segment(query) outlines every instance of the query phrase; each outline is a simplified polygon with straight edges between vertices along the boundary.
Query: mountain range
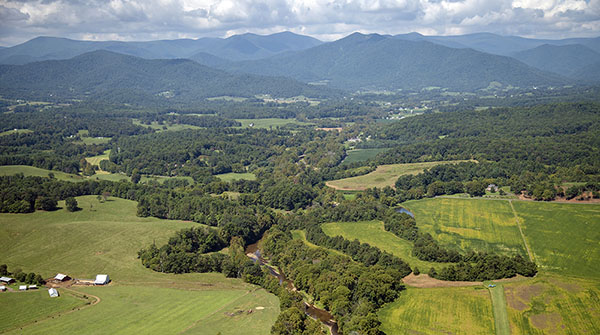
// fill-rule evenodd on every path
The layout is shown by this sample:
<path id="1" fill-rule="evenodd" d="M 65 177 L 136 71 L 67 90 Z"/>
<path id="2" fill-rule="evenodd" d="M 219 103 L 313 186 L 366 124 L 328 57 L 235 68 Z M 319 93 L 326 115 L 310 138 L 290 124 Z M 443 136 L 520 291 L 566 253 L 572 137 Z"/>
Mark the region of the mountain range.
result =
<path id="1" fill-rule="evenodd" d="M 22 94 L 76 98 L 91 97 L 121 101 L 146 99 L 190 102 L 208 97 L 225 95 L 248 96 L 267 94 L 278 96 L 304 95 L 313 97 L 338 95 L 338 91 L 418 89 L 429 87 L 440 87 L 452 90 L 470 91 L 494 87 L 537 87 L 581 84 L 596 84 L 600 82 L 600 38 L 553 40 L 541 40 L 484 33 L 458 36 L 426 36 L 415 33 L 394 36 L 355 33 L 333 42 L 322 42 L 311 37 L 283 32 L 264 36 L 252 34 L 235 35 L 228 38 L 210 38 L 130 42 L 108 41 L 102 42 L 69 40 L 63 38 L 39 37 L 19 45 L 0 49 L 0 70 L 0 87 L 4 94 Z"/>

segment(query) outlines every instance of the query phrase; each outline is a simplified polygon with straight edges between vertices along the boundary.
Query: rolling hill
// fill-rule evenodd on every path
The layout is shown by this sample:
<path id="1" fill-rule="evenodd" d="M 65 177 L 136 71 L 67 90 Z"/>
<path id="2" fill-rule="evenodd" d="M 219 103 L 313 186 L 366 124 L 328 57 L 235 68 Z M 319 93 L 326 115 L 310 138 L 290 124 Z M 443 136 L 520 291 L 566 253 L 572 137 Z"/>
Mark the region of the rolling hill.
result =
<path id="1" fill-rule="evenodd" d="M 425 41 L 413 41 L 375 34 L 367 35 L 355 33 L 342 39 L 305 50 L 254 61 L 237 62 L 220 67 L 227 70 L 267 75 L 288 76 L 301 81 L 327 83 L 332 87 L 351 90 L 368 89 L 415 89 L 433 86 L 461 90 L 470 90 L 486 88 L 493 82 L 519 87 L 559 85 L 567 82 L 564 78 L 532 68 L 512 58 L 487 54 L 470 49 L 451 48 Z"/>
<path id="2" fill-rule="evenodd" d="M 103 99 L 109 101 L 127 103 L 136 103 L 157 101 L 194 102 L 208 97 L 228 95 L 252 97 L 257 94 L 270 94 L 274 96 L 284 97 L 302 95 L 315 97 L 333 94 L 330 90 L 317 89 L 311 86 L 286 78 L 277 78 L 243 74 L 231 74 L 201 65 L 193 61 L 185 59 L 159 60 L 149 60 L 102 50 L 98 50 L 78 56 L 68 60 L 59 60 L 36 62 L 23 65 L 0 65 L 0 88 L 5 96 L 40 97 L 51 97 L 80 99 L 84 98 Z"/>
<path id="3" fill-rule="evenodd" d="M 545 44 L 538 47 L 517 53 L 513 57 L 531 66 L 542 70 L 556 73 L 568 77 L 577 78 L 578 73 L 583 69 L 595 63 L 600 62 L 600 54 L 583 45 L 577 44 L 560 46 Z M 600 80 L 600 78 L 595 79 Z"/>
<path id="4" fill-rule="evenodd" d="M 312 47 L 321 43 L 320 41 L 311 37 L 295 34 L 288 31 L 264 36 L 252 34 L 234 35 L 226 39 L 214 38 L 163 40 L 139 42 L 104 41 L 82 41 L 52 37 L 38 37 L 24 43 L 8 48 L 0 49 L 0 64 L 24 64 L 35 61 L 68 59 L 91 51 L 104 50 L 150 59 L 195 58 L 200 53 L 206 53 L 229 60 L 238 60 L 257 59 L 288 51 L 296 51 Z"/>

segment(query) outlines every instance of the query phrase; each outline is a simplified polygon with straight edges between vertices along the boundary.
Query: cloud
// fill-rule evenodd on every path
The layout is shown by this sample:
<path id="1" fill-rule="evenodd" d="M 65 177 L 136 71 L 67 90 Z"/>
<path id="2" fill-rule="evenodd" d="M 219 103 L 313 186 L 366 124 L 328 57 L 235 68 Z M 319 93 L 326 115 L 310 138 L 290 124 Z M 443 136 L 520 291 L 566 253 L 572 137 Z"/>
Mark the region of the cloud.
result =
<path id="1" fill-rule="evenodd" d="M 600 35 L 600 0 L 353 0 L 109 0 L 0 0 L 0 44 L 8 45 L 22 42 L 39 35 L 50 35 L 74 38 L 99 39 L 144 40 L 162 38 L 195 38 L 203 36 L 225 36 L 243 32 L 269 33 L 285 30 L 311 35 L 326 40 L 342 37 L 354 31 L 394 34 L 415 31 L 431 35 L 459 34 L 483 31 L 534 37 L 557 38 Z"/>

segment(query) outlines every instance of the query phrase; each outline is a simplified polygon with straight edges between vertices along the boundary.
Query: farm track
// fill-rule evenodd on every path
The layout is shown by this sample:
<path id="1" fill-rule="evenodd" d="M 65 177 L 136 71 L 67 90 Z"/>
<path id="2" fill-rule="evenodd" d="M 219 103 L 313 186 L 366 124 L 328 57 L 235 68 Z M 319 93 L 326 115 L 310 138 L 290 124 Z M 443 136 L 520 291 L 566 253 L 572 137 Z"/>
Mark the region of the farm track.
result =
<path id="1" fill-rule="evenodd" d="M 534 258 L 527 242 L 521 226 L 520 223 L 517 213 L 513 205 L 512 200 L 508 201 L 515 217 L 516 222 L 518 227 L 529 257 L 530 261 L 534 262 Z"/>

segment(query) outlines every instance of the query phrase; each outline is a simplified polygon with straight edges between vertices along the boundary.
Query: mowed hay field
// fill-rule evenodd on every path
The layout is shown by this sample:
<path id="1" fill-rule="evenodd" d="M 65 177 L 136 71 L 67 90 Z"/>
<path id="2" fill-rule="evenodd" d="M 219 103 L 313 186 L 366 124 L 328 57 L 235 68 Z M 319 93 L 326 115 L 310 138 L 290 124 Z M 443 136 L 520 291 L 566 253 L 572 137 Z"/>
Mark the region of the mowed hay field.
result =
<path id="1" fill-rule="evenodd" d="M 382 152 L 389 150 L 389 148 L 373 148 L 371 149 L 356 149 L 348 150 L 346 158 L 341 162 L 344 164 L 348 164 L 356 162 L 363 161 L 373 158 Z"/>
<path id="2" fill-rule="evenodd" d="M 433 198 L 406 202 L 402 205 L 414 213 L 418 228 L 430 234 L 443 245 L 461 251 L 473 250 L 480 251 L 490 251 L 513 254 L 518 253 L 527 258 L 526 249 L 518 228 L 516 219 L 508 201 L 472 199 L 442 198 Z"/>
<path id="3" fill-rule="evenodd" d="M 428 288 L 409 288 L 401 293 L 400 297 L 392 303 L 385 305 L 378 313 L 382 324 L 381 329 L 387 334 L 483 334 L 487 335 L 494 334 L 494 323 L 491 300 L 488 290 L 477 287 Z"/>
<path id="4" fill-rule="evenodd" d="M 524 233 L 533 253 L 536 261 L 542 270 L 579 277 L 600 278 L 600 204 L 570 204 L 515 201 L 513 204 L 521 221 Z"/>
<path id="5" fill-rule="evenodd" d="M 326 234 L 333 237 L 338 235 L 350 240 L 358 239 L 362 243 L 367 243 L 384 251 L 386 251 L 402 259 L 410 265 L 413 270 L 416 266 L 421 272 L 426 273 L 432 267 L 439 269 L 447 264 L 423 261 L 412 255 L 412 242 L 400 238 L 390 232 L 384 230 L 384 222 L 376 220 L 372 221 L 348 222 L 335 222 L 322 224 L 321 227 Z"/>
<path id="6" fill-rule="evenodd" d="M 2 263 L 7 263 L 10 271 L 20 267 L 23 271 L 40 273 L 47 278 L 61 272 L 76 278 L 91 278 L 100 273 L 108 273 L 113 282 L 105 287 L 73 287 L 76 291 L 100 298 L 99 303 L 71 313 L 48 319 L 41 316 L 38 322 L 29 324 L 17 333 L 79 333 L 94 334 L 117 333 L 166 333 L 187 331 L 191 333 L 208 334 L 237 334 L 238 327 L 248 327 L 247 334 L 267 334 L 279 312 L 278 299 L 265 291 L 236 279 L 228 279 L 218 273 L 177 275 L 158 273 L 145 268 L 137 258 L 137 251 L 155 241 L 157 245 L 164 244 L 175 231 L 198 224 L 189 222 L 136 217 L 136 202 L 116 198 L 100 203 L 94 195 L 76 198 L 82 210 L 72 213 L 62 209 L 52 212 L 38 212 L 30 214 L 0 214 L 0 243 L 3 247 Z M 25 298 L 30 292 L 0 293 L 0 310 L 7 310 L 13 301 L 4 298 L 7 294 Z M 252 313 L 236 314 L 236 308 L 250 308 L 249 304 L 266 308 Z M 210 325 L 215 331 L 207 332 L 201 325 Z M 50 299 L 45 290 L 40 299 Z M 67 291 L 58 289 L 63 296 L 68 295 Z M 247 325 L 256 323 L 254 328 Z"/>
<path id="7" fill-rule="evenodd" d="M 504 284 L 511 330 L 511 334 L 600 334 L 600 283 L 596 280 L 587 280 L 544 274 L 540 274 L 535 278 L 527 281 Z"/>
<path id="8" fill-rule="evenodd" d="M 7 165 L 3 166 L 0 166 L 0 176 L 8 176 L 17 174 L 21 173 L 25 176 L 31 176 L 48 177 L 49 173 L 54 174 L 55 178 L 59 180 L 72 181 L 80 181 L 84 180 L 84 177 L 59 171 L 52 171 L 35 167 L 23 165 Z"/>
<path id="9" fill-rule="evenodd" d="M 399 176 L 411 174 L 417 174 L 427 169 L 437 165 L 458 163 L 464 161 L 442 161 L 438 162 L 432 162 L 416 163 L 400 164 L 382 165 L 378 166 L 376 170 L 365 175 L 341 179 L 327 182 L 326 185 L 338 190 L 363 190 L 375 187 L 382 188 L 388 186 L 393 187 Z"/>

